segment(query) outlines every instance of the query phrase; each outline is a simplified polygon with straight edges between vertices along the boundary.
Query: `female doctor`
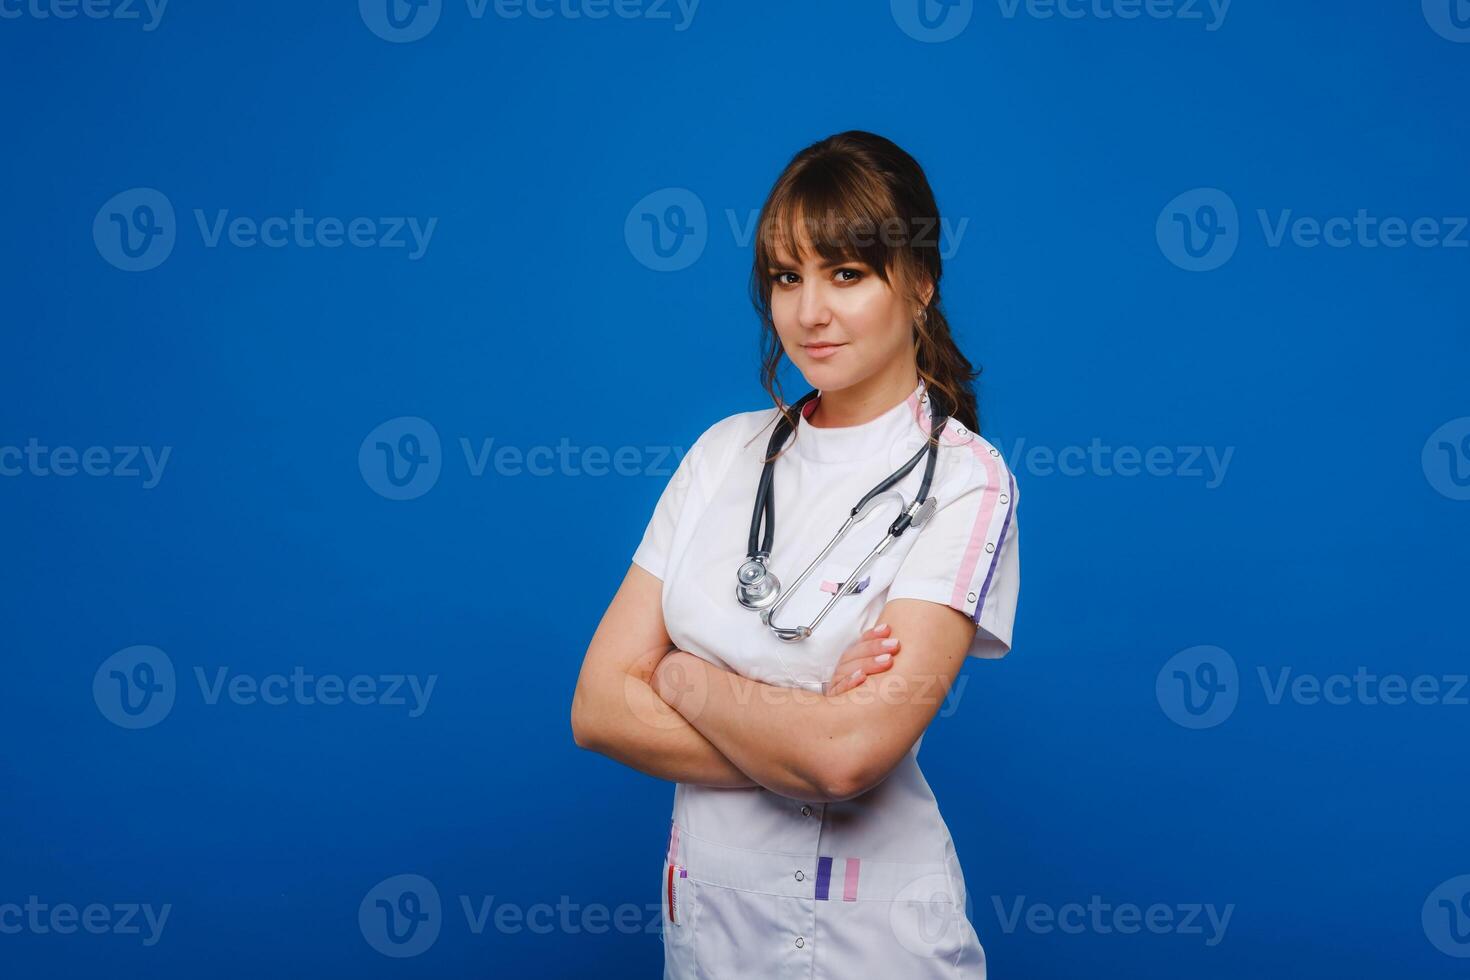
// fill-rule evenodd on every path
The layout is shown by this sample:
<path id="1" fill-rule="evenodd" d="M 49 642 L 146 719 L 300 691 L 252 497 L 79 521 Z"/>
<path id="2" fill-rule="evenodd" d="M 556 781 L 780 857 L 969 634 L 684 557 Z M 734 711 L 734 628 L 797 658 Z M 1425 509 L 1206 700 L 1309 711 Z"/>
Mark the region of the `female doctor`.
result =
<path id="1" fill-rule="evenodd" d="M 781 174 L 761 211 L 751 290 L 763 323 L 763 384 L 775 407 L 732 415 L 705 429 L 664 489 L 627 573 L 590 642 L 574 695 L 571 720 L 576 744 L 677 784 L 660 878 L 666 978 L 842 978 L 984 978 L 984 953 L 966 914 L 965 883 L 951 836 L 917 761 L 918 745 L 967 656 L 997 658 L 1008 652 L 1019 581 L 1015 481 L 995 449 L 979 435 L 971 364 L 957 347 L 941 308 L 937 205 L 922 169 L 906 152 L 882 137 L 856 130 L 829 137 L 800 152 Z M 788 406 L 775 379 L 783 355 L 814 390 Z"/>

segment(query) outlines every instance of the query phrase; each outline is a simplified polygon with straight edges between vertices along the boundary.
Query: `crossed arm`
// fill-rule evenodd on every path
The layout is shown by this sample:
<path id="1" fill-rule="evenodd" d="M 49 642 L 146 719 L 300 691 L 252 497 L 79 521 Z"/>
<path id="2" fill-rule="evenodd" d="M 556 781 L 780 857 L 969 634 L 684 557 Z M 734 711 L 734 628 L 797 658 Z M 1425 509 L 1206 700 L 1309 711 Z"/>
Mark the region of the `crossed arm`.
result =
<path id="1" fill-rule="evenodd" d="M 859 795 L 881 782 L 912 746 L 939 708 L 962 664 L 975 626 L 965 615 L 937 603 L 904 598 L 888 602 L 880 618 L 902 642 L 902 654 L 855 686 L 834 684 L 829 695 L 759 683 L 674 648 L 662 619 L 660 579 L 633 564 L 597 629 L 584 659 L 572 705 L 572 729 L 577 744 L 665 780 L 721 787 L 761 786 L 789 798 L 828 803 Z"/>

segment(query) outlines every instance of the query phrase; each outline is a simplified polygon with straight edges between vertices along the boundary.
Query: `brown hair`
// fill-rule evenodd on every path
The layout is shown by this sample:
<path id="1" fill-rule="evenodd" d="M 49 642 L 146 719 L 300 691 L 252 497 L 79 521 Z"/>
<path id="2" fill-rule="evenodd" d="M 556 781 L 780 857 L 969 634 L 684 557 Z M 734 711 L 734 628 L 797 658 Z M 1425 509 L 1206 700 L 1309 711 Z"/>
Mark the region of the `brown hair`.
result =
<path id="1" fill-rule="evenodd" d="M 914 307 L 924 311 L 913 323 L 917 370 L 928 391 L 954 417 L 976 434 L 981 430 L 972 381 L 980 374 L 958 348 L 940 303 L 939 209 L 921 166 L 899 146 L 876 134 L 854 130 L 830 136 L 798 152 L 781 173 L 762 208 L 755 238 L 751 298 L 762 321 L 762 385 L 793 428 L 798 420 L 784 401 L 776 374 L 784 352 L 770 312 L 773 284 L 769 273 L 778 251 L 797 258 L 804 238 L 825 261 L 861 261 L 874 269 L 884 283 L 907 292 Z M 923 287 L 931 282 L 934 288 L 927 304 L 922 301 Z M 805 236 L 796 234 L 798 224 L 804 225 Z"/>

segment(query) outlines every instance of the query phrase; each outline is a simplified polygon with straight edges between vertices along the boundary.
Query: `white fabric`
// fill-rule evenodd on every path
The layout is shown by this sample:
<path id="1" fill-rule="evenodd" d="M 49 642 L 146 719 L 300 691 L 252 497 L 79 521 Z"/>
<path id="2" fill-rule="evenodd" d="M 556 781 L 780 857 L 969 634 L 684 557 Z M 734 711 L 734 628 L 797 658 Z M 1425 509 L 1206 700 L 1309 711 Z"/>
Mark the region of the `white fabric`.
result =
<path id="1" fill-rule="evenodd" d="M 921 739 L 882 783 L 862 796 L 833 805 L 788 799 L 761 788 L 719 789 L 681 783 L 676 786 L 670 848 L 662 869 L 666 978 L 718 978 L 984 978 L 984 953 L 965 913 L 965 885 L 949 832 L 916 760 Z M 931 491 L 940 508 L 924 527 L 906 531 L 867 572 L 868 587 L 843 597 L 806 641 L 782 643 L 735 598 L 736 571 L 743 560 L 762 460 L 777 413 L 770 409 L 728 416 L 705 431 L 681 462 L 661 497 L 632 560 L 663 581 L 663 613 L 674 644 L 723 668 L 770 684 L 822 690 L 843 650 L 878 621 L 887 600 L 911 596 L 947 605 L 979 623 L 968 654 L 993 659 L 1009 651 L 1019 582 L 1017 490 L 1012 476 L 991 444 L 952 420 L 945 427 Z M 775 533 L 769 567 L 788 586 L 827 544 L 860 498 L 922 447 L 930 421 L 922 382 L 906 400 L 866 424 L 818 429 L 803 419 L 774 468 Z M 885 532 L 902 505 L 891 497 L 854 528 L 788 601 L 775 620 L 781 626 L 807 625 L 831 596 L 820 584 L 842 582 Z M 922 478 L 923 459 L 895 488 L 910 503 Z M 826 901 L 815 898 L 821 857 L 832 858 Z M 845 901 L 847 858 L 858 858 L 856 900 Z M 667 916 L 672 864 L 676 922 Z"/>

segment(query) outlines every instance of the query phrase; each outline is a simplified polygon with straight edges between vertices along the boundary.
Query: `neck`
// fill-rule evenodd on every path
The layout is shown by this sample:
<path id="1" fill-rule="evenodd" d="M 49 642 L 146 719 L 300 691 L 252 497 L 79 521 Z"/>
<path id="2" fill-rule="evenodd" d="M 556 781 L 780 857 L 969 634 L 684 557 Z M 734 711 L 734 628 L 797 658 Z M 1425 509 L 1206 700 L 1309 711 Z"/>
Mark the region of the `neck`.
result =
<path id="1" fill-rule="evenodd" d="M 838 390 L 822 391 L 817 406 L 808 418 L 808 422 L 820 428 L 848 427 L 862 424 L 878 417 L 902 402 L 912 393 L 919 382 L 916 365 L 911 360 L 906 364 L 901 362 L 853 385 Z"/>

